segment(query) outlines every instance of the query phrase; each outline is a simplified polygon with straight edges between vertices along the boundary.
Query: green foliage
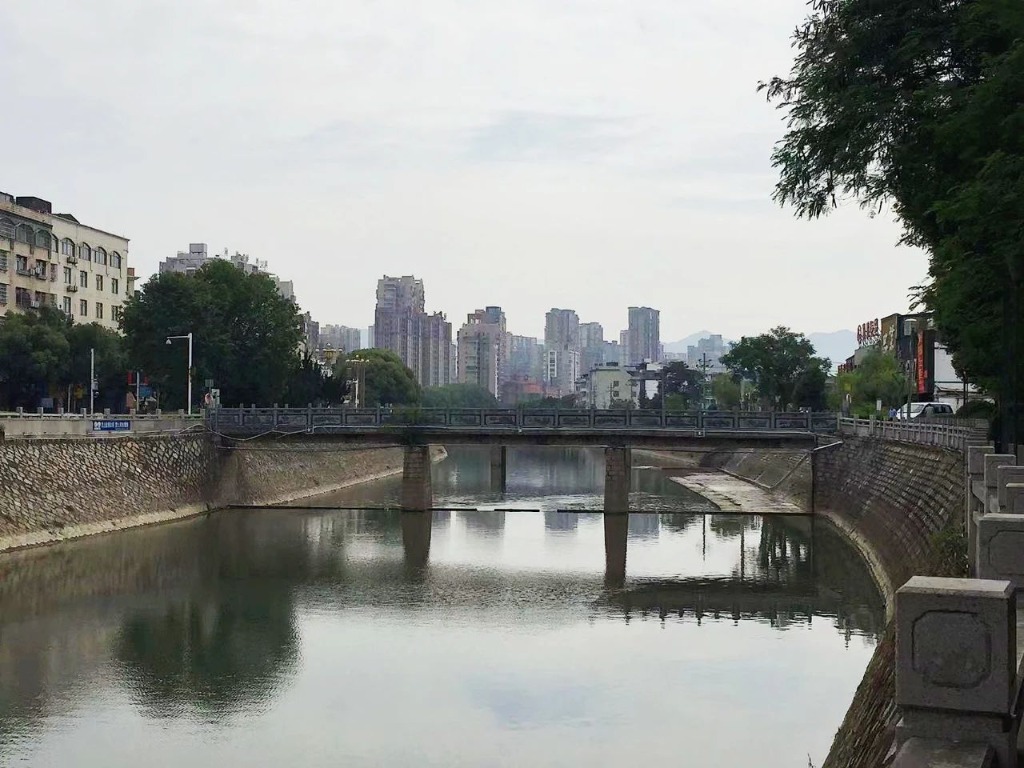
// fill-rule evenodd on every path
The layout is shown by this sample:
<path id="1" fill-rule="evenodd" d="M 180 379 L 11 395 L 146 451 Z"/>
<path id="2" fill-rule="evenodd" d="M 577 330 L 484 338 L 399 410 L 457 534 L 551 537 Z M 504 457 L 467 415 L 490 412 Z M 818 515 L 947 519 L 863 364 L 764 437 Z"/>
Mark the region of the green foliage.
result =
<path id="1" fill-rule="evenodd" d="M 571 409 L 578 408 L 577 398 L 573 395 L 566 395 L 561 397 L 535 397 L 524 400 L 520 406 L 526 409 Z"/>
<path id="2" fill-rule="evenodd" d="M 40 398 L 45 396 L 66 377 L 69 350 L 68 333 L 70 325 L 63 314 L 48 308 L 43 308 L 37 313 L 20 314 L 10 313 L 0 325 L 0 394 L 7 409 L 20 408 L 33 409 L 37 406 Z"/>
<path id="3" fill-rule="evenodd" d="M 996 407 L 993 402 L 985 400 L 971 400 L 961 407 L 955 415 L 960 418 L 968 418 L 993 419 L 996 415 Z"/>
<path id="4" fill-rule="evenodd" d="M 343 380 L 361 380 L 364 389 L 360 396 L 361 405 L 368 407 L 404 405 L 418 405 L 421 401 L 421 389 L 412 371 L 404 365 L 399 357 L 391 351 L 378 349 L 358 350 L 350 356 L 341 356 L 336 364 L 334 375 Z"/>
<path id="5" fill-rule="evenodd" d="M 185 401 L 187 352 L 184 340 L 166 344 L 166 337 L 194 333 L 193 379 L 196 398 L 202 390 L 194 385 L 210 378 L 220 390 L 223 405 L 283 403 L 288 385 L 301 366 L 298 349 L 302 336 L 300 315 L 294 303 L 280 296 L 272 280 L 264 274 L 247 274 L 225 261 L 214 261 L 191 275 L 165 273 L 153 277 L 138 295 L 129 299 L 124 308 L 122 323 L 132 360 L 160 389 L 167 406 Z"/>
<path id="6" fill-rule="evenodd" d="M 456 383 L 439 387 L 429 387 L 424 389 L 422 393 L 422 405 L 426 408 L 450 409 L 455 408 L 492 408 L 498 406 L 498 401 L 488 390 L 473 384 L 460 384 Z"/>
<path id="7" fill-rule="evenodd" d="M 882 401 L 884 411 L 905 401 L 909 385 L 903 370 L 894 356 L 875 349 L 869 351 L 858 364 L 855 370 L 840 377 L 840 385 L 844 393 L 850 394 L 853 410 L 857 416 L 875 414 L 878 399 Z"/>
<path id="8" fill-rule="evenodd" d="M 739 382 L 733 376 L 727 375 L 719 375 L 714 377 L 711 383 L 712 394 L 719 408 L 725 410 L 732 410 L 740 407 L 741 403 L 741 387 Z"/>
<path id="9" fill-rule="evenodd" d="M 797 334 L 784 327 L 777 327 L 768 333 L 755 337 L 744 337 L 722 358 L 722 362 L 734 376 L 752 381 L 758 394 L 766 406 L 782 410 L 792 407 L 824 408 L 827 374 L 831 364 L 828 360 L 816 357 L 813 345 L 803 334 Z"/>
<path id="10" fill-rule="evenodd" d="M 876 211 L 890 203 L 904 226 L 904 240 L 930 251 L 929 283 L 918 290 L 919 299 L 935 313 L 936 324 L 958 370 L 989 391 L 1000 393 L 1004 402 L 1020 396 L 1022 369 L 1020 329 L 1024 263 L 1020 242 L 1024 203 L 1024 5 L 1016 0 L 923 3 L 918 0 L 820 0 L 794 36 L 798 53 L 790 75 L 761 85 L 789 114 L 789 129 L 772 156 L 781 176 L 774 197 L 808 218 L 825 214 L 846 196 Z"/>
<path id="11" fill-rule="evenodd" d="M 70 325 L 67 330 L 69 349 L 68 366 L 60 383 L 62 389 L 71 386 L 73 402 L 75 391 L 84 392 L 81 402 L 68 403 L 68 408 L 73 409 L 87 406 L 89 400 L 88 391 L 91 361 L 90 354 L 94 350 L 97 387 L 95 402 L 97 410 L 108 408 L 117 413 L 125 408 L 125 398 L 128 388 L 126 375 L 130 368 L 126 351 L 124 338 L 114 331 L 94 323 Z"/>
<path id="12" fill-rule="evenodd" d="M 297 369 L 289 380 L 284 398 L 284 403 L 299 407 L 311 404 L 315 406 L 333 406 L 341 404 L 348 391 L 348 383 L 327 370 L 308 354 L 303 356 Z"/>

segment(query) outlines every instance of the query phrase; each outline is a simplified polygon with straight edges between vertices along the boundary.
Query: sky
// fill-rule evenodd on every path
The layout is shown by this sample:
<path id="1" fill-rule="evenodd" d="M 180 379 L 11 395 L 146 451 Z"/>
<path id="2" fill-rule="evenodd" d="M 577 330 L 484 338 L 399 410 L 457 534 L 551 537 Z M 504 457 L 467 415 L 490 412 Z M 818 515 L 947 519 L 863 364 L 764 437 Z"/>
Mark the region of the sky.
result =
<path id="1" fill-rule="evenodd" d="M 793 57 L 789 35 L 809 10 L 802 0 L 217 0 L 17 0 L 0 5 L 0 49 L 4 52 L 7 117 L 0 125 L 4 153 L 0 191 L 42 197 L 87 224 L 130 237 L 130 263 L 144 279 L 189 242 L 208 242 L 211 252 L 242 251 L 294 283 L 298 300 L 318 321 L 364 328 L 372 323 L 376 282 L 381 276 L 414 274 L 425 282 L 427 311 L 443 311 L 456 329 L 476 307 L 501 305 L 513 333 L 542 336 L 546 310 L 571 307 L 616 340 L 631 304 L 660 308 L 663 342 L 706 329 L 737 339 L 781 324 L 806 333 L 842 329 L 907 308 L 909 289 L 927 275 L 924 253 L 896 245 L 901 230 L 887 213 L 873 218 L 853 204 L 816 223 L 804 221 L 772 202 L 771 149 L 784 132 L 783 116 L 756 91 L 758 81 L 787 72 Z"/>

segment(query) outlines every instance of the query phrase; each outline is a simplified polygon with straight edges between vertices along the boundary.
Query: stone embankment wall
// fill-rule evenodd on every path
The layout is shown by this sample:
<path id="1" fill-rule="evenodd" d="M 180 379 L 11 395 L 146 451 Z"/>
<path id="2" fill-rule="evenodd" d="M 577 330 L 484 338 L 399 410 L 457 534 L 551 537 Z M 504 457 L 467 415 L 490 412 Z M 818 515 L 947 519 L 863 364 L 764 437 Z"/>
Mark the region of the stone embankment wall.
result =
<path id="1" fill-rule="evenodd" d="M 221 447 L 208 435 L 193 433 L 161 435 L 0 441 L 0 551 L 185 517 L 232 504 L 257 505 L 280 503 L 337 489 L 358 482 L 401 472 L 402 456 L 401 448 L 351 450 L 335 442 L 253 443 L 240 450 Z"/>
<path id="2" fill-rule="evenodd" d="M 818 452 L 814 458 L 814 510 L 842 529 L 866 558 L 890 608 L 896 590 L 912 575 L 957 575 L 950 559 L 943 559 L 939 544 L 944 534 L 957 530 L 965 508 L 964 458 L 960 451 L 869 438 L 845 437 L 841 445 Z M 881 638 L 822 768 L 876 768 L 885 764 L 893 744 L 896 724 L 894 636 L 891 626 Z M 808 504 L 811 490 L 811 462 L 805 455 L 777 452 L 755 453 L 711 453 L 698 457 L 698 466 L 722 470 Z"/>

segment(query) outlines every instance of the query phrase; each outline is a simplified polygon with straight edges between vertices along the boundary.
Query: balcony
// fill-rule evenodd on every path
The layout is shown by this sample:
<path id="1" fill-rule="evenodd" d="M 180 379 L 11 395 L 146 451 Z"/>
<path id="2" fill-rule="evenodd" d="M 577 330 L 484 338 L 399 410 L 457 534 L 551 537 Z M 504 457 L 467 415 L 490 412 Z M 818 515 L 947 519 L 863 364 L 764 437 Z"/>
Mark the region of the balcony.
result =
<path id="1" fill-rule="evenodd" d="M 16 266 L 16 274 L 23 276 L 31 277 L 35 276 L 35 270 L 27 267 Z"/>
<path id="2" fill-rule="evenodd" d="M 79 290 L 79 286 L 75 284 L 66 284 L 65 287 L 66 292 L 71 293 L 77 292 Z"/>

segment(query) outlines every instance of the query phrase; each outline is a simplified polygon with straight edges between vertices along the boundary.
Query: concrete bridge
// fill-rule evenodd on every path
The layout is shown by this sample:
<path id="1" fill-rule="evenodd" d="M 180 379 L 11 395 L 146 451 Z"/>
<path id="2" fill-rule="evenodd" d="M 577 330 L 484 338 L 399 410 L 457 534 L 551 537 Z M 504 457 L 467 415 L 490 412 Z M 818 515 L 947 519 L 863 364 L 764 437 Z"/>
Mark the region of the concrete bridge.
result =
<path id="1" fill-rule="evenodd" d="M 713 412 L 664 412 L 653 410 L 575 410 L 483 409 L 217 408 L 206 414 L 206 427 L 224 439 L 331 439 L 354 443 L 404 447 L 402 507 L 409 512 L 432 509 L 430 445 L 491 445 L 491 485 L 503 491 L 507 474 L 507 446 L 514 445 L 587 446 L 606 448 L 605 512 L 628 512 L 631 468 L 630 448 L 707 450 L 738 447 L 807 449 L 815 447 L 821 434 L 837 431 L 838 417 L 831 413 Z"/>

